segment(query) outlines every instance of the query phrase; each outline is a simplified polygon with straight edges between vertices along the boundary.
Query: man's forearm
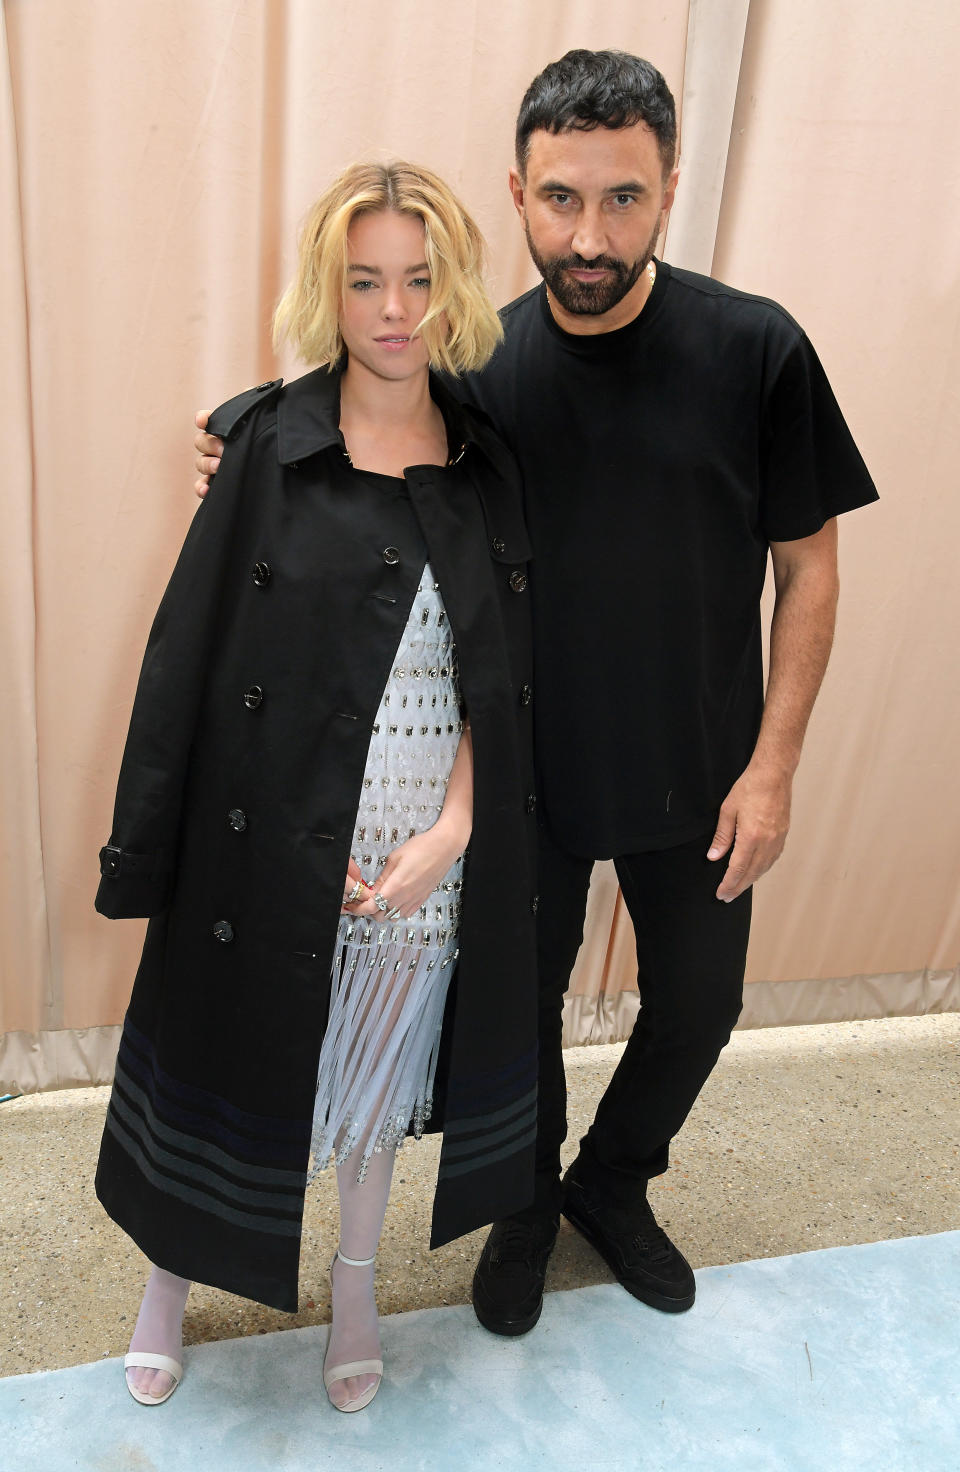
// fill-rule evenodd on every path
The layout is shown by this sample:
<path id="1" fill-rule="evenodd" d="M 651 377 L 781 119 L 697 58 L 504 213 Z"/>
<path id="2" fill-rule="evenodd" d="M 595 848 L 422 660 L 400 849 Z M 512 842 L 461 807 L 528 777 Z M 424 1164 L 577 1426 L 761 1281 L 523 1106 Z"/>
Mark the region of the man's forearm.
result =
<path id="1" fill-rule="evenodd" d="M 782 852 L 789 828 L 792 782 L 799 760 L 806 728 L 827 665 L 833 638 L 838 593 L 836 521 L 831 519 L 817 534 L 796 541 L 770 544 L 776 582 L 776 600 L 771 631 L 770 671 L 761 726 L 753 757 L 722 803 L 717 828 L 707 856 L 714 862 L 732 850 L 729 863 L 717 891 L 718 900 L 733 901 L 769 869 Z"/>
<path id="2" fill-rule="evenodd" d="M 839 581 L 834 565 L 800 566 L 785 572 L 779 580 L 771 629 L 770 664 L 763 718 L 752 762 L 791 778 L 798 765 L 806 729 L 828 662 L 834 635 Z"/>

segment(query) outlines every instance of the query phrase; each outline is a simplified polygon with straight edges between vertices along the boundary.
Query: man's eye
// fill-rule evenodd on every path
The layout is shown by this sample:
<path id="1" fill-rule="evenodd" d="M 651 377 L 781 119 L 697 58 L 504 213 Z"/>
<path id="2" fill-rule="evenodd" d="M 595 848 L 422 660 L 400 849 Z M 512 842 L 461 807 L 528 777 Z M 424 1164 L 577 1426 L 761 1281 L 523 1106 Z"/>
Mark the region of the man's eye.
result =
<path id="1" fill-rule="evenodd" d="M 631 205 L 635 200 L 635 196 L 628 194 L 619 194 L 614 197 L 616 204 L 623 206 Z"/>
<path id="2" fill-rule="evenodd" d="M 570 198 L 569 194 L 563 193 L 555 193 L 550 196 L 553 202 L 564 207 L 569 202 Z"/>

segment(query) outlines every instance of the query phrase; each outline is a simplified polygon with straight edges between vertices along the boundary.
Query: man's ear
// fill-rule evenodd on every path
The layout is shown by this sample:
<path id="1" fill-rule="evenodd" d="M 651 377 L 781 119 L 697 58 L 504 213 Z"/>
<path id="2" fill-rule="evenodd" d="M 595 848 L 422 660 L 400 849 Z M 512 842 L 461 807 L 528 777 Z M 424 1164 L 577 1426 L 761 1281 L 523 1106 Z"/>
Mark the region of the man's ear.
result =
<path id="1" fill-rule="evenodd" d="M 679 169 L 675 167 L 671 171 L 665 184 L 661 216 L 660 228 L 661 234 L 666 225 L 670 210 L 673 204 L 679 176 Z"/>
<path id="2" fill-rule="evenodd" d="M 525 222 L 524 187 L 524 182 L 516 166 L 511 166 L 509 173 L 509 186 L 514 205 L 521 220 Z"/>

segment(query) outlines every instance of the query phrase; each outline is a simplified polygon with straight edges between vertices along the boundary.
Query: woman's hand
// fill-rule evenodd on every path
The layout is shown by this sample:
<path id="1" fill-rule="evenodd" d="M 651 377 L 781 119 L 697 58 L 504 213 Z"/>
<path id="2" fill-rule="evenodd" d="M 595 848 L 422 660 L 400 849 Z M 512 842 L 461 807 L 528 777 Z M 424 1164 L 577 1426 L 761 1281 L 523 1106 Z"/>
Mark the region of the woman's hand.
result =
<path id="1" fill-rule="evenodd" d="M 355 861 L 351 858 L 348 864 L 347 877 L 344 888 L 343 903 L 340 914 L 350 914 L 357 913 L 354 903 L 348 909 L 346 903 L 348 894 L 352 893 L 356 883 L 359 882 L 363 888 L 355 903 L 358 903 L 369 896 L 370 892 L 369 887 L 361 876 L 360 870 Z"/>
<path id="2" fill-rule="evenodd" d="M 468 720 L 464 725 L 448 781 L 442 810 L 435 824 L 428 830 L 409 839 L 392 850 L 380 875 L 366 897 L 347 907 L 345 913 L 386 919 L 388 911 L 399 911 L 399 918 L 407 919 L 413 917 L 444 878 L 456 859 L 465 851 L 472 831 L 473 794 L 473 753 L 471 733 Z M 373 894 L 378 894 L 386 903 L 386 911 L 375 904 Z"/>
<path id="3" fill-rule="evenodd" d="M 195 423 L 199 431 L 194 442 L 198 454 L 195 464 L 200 476 L 195 483 L 196 494 L 202 498 L 207 494 L 211 479 L 218 471 L 223 451 L 223 441 L 218 437 L 205 433 L 210 411 L 200 410 L 195 416 Z"/>
<path id="4" fill-rule="evenodd" d="M 442 815 L 437 823 L 424 833 L 416 835 L 393 849 L 375 885 L 376 892 L 386 901 L 389 909 L 397 909 L 404 920 L 413 917 L 441 882 L 465 847 L 467 839 L 453 822 L 445 824 Z M 366 897 L 347 907 L 346 914 L 386 918 L 386 913 L 380 910 L 369 891 Z"/>

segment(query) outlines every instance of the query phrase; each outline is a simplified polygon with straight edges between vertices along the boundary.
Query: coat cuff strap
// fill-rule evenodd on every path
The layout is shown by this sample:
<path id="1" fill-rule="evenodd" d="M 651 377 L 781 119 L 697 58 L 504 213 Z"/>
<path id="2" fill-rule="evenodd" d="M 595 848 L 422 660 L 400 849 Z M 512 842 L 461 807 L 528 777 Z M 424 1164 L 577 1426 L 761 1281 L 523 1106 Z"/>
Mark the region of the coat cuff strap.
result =
<path id="1" fill-rule="evenodd" d="M 101 848 L 99 855 L 101 875 L 107 878 L 118 878 L 122 875 L 156 877 L 163 873 L 165 868 L 163 850 L 146 854 L 138 854 L 123 850 L 118 846 L 109 844 Z"/>

